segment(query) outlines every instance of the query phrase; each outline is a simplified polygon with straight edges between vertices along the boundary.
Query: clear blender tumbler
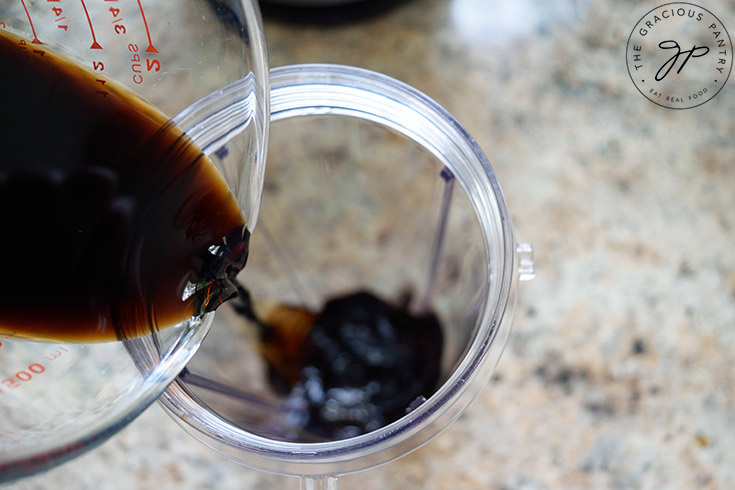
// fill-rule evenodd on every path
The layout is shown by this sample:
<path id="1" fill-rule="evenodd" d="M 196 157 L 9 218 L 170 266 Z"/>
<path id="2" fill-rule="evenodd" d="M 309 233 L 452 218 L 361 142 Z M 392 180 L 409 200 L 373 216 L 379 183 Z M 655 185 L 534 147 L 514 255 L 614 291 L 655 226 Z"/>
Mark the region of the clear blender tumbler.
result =
<path id="1" fill-rule="evenodd" d="M 61 2 L 57 1 L 0 0 L 0 39 L 13 54 L 35 63 L 59 56 L 97 81 L 97 95 L 103 98 L 118 90 L 140 99 L 187 131 L 224 177 L 243 214 L 248 228 L 252 229 L 257 216 L 268 121 L 268 77 L 262 28 L 257 5 L 253 0 L 130 0 Z M 13 336 L 0 338 L 0 481 L 12 479 L 53 466 L 106 440 L 155 400 L 185 364 L 206 333 L 211 322 L 211 314 L 157 330 L 149 335 L 119 341 L 90 343 L 34 341 Z M 58 135 L 65 123 L 53 126 L 44 121 L 43 105 L 63 99 L 64 93 L 27 93 L 6 61 L 0 60 L 0 81 L 4 119 L 0 141 L 18 146 L 29 131 L 35 135 L 38 146 L 49 145 L 50 140 L 64 142 Z M 0 186 L 10 178 L 4 162 L 0 164 Z M 14 231 L 4 228 L 0 240 L 10 241 Z M 72 113 L 84 112 L 81 107 L 70 107 Z M 25 108 L 33 106 L 42 108 L 39 113 Z M 66 175 L 53 176 L 63 183 Z M 30 144 L 26 153 L 34 154 Z"/>
<path id="2" fill-rule="evenodd" d="M 249 289 L 254 310 L 262 315 L 281 306 L 317 313 L 330 298 L 366 289 L 413 312 L 434 311 L 444 329 L 438 384 L 405 405 L 403 418 L 357 435 L 347 423 L 343 434 L 314 440 L 308 430 L 309 414 L 304 414 L 304 392 L 317 392 L 312 398 L 328 398 L 322 406 L 327 419 L 333 413 L 359 414 L 366 406 L 343 398 L 347 390 L 332 391 L 303 381 L 288 395 L 273 387 L 258 324 L 244 316 L 236 300 L 219 309 L 211 332 L 180 377 L 166 390 L 160 401 L 177 422 L 199 440 L 232 459 L 265 471 L 301 477 L 302 488 L 336 488 L 338 475 L 366 469 L 407 454 L 432 438 L 460 414 L 484 385 L 495 367 L 509 333 L 518 281 L 533 278 L 532 248 L 527 244 L 516 244 L 503 194 L 488 161 L 473 139 L 451 115 L 418 91 L 386 76 L 356 68 L 331 65 L 300 65 L 272 69 L 270 146 L 259 225 L 251 243 L 251 258 L 238 279 Z M 371 339 L 346 338 L 346 342 L 369 343 Z M 338 363 L 342 354 L 336 353 L 326 361 Z"/>

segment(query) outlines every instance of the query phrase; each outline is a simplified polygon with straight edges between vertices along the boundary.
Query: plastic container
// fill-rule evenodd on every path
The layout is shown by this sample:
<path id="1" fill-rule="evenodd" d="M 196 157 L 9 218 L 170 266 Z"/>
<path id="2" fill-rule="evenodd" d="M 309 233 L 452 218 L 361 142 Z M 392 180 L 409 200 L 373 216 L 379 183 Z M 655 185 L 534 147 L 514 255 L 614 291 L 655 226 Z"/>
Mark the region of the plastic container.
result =
<path id="1" fill-rule="evenodd" d="M 261 470 L 302 477 L 303 488 L 336 488 L 336 476 L 380 465 L 408 453 L 430 440 L 451 423 L 468 405 L 487 382 L 501 354 L 510 331 L 518 281 L 534 277 L 531 246 L 516 243 L 506 202 L 489 162 L 474 140 L 449 113 L 418 91 L 386 76 L 353 67 L 330 65 L 296 65 L 272 70 L 270 147 L 259 224 L 252 237 L 250 261 L 240 276 L 257 304 L 295 304 L 317 310 L 328 297 L 360 289 L 372 290 L 385 299 L 398 301 L 410 293 L 409 309 L 435 311 L 444 327 L 444 348 L 441 360 L 441 382 L 436 390 L 411 404 L 403 418 L 365 434 L 319 442 L 306 442 L 287 428 L 293 422 L 287 401 L 270 390 L 254 327 L 226 305 L 217 313 L 211 333 L 188 365 L 187 375 L 171 384 L 159 401 L 178 423 L 200 441 L 232 459 Z"/>

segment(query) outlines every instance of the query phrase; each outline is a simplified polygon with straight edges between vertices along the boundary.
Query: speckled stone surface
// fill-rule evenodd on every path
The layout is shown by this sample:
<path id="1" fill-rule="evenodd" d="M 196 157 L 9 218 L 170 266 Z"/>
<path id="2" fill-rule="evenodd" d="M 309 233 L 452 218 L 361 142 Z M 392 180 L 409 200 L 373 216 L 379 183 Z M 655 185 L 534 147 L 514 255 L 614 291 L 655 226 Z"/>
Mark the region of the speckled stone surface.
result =
<path id="1" fill-rule="evenodd" d="M 266 20 L 271 66 L 302 62 L 331 62 L 356 65 L 380 71 L 413 85 L 441 103 L 470 131 L 488 156 L 506 193 L 518 238 L 535 246 L 537 279 L 523 284 L 514 329 L 495 376 L 469 409 L 440 437 L 399 461 L 338 480 L 341 488 L 380 489 L 696 489 L 729 489 L 735 484 L 735 101 L 735 79 L 731 79 L 715 99 L 697 108 L 675 112 L 650 103 L 633 87 L 625 63 L 626 41 L 637 20 L 660 2 L 413 0 L 383 15 L 359 23 L 326 28 Z M 204 448 L 154 406 L 106 444 L 66 465 L 9 486 L 15 490 L 68 488 L 83 489 L 262 489 L 299 488 L 299 481 L 246 469 Z M 724 0 L 707 0 L 706 5 L 735 34 L 735 4 Z"/>

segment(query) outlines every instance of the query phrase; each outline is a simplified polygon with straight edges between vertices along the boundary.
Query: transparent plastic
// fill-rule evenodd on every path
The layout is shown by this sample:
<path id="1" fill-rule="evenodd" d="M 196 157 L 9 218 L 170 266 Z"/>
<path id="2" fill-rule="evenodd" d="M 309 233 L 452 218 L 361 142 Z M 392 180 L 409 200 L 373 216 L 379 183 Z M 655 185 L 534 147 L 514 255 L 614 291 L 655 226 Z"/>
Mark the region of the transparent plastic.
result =
<path id="1" fill-rule="evenodd" d="M 161 404 L 184 429 L 203 442 L 231 459 L 268 472 L 300 476 L 305 489 L 337 488 L 337 476 L 376 466 L 405 455 L 433 438 L 462 412 L 490 378 L 510 332 L 520 265 L 507 206 L 490 164 L 473 139 L 451 115 L 422 93 L 386 76 L 357 68 L 333 65 L 298 65 L 272 69 L 270 146 L 259 225 L 252 238 L 250 261 L 238 278 L 251 292 L 254 305 L 262 311 L 274 303 L 318 309 L 327 298 L 364 288 L 392 301 L 409 298 L 412 311 L 435 310 L 445 330 L 440 387 L 406 407 L 406 415 L 394 422 L 361 435 L 311 442 L 304 438 L 288 400 L 271 389 L 259 349 L 257 329 L 229 304 L 219 310 L 209 335 L 183 373 L 160 398 Z M 523 246 L 525 280 L 533 277 L 530 247 Z"/>
<path id="2" fill-rule="evenodd" d="M 94 2 L 32 2 L 28 0 L 0 0 L 0 33 L 6 31 L 18 39 L 18 49 L 30 56 L 44 57 L 50 49 L 100 76 L 100 90 L 104 93 L 106 80 L 122 85 L 172 119 L 204 149 L 224 177 L 242 211 L 249 229 L 253 228 L 257 218 L 268 126 L 268 75 L 262 27 L 257 3 L 252 0 L 178 0 Z M 55 465 L 95 446 L 119 430 L 156 399 L 191 357 L 211 324 L 211 314 L 162 329 L 151 335 L 117 342 L 81 343 L 56 343 L 0 337 L 0 481 L 14 479 Z M 4 132 L 24 125 L 24 114 L 6 114 Z M 13 77 L 12 72 L 2 72 L 2 77 Z"/>

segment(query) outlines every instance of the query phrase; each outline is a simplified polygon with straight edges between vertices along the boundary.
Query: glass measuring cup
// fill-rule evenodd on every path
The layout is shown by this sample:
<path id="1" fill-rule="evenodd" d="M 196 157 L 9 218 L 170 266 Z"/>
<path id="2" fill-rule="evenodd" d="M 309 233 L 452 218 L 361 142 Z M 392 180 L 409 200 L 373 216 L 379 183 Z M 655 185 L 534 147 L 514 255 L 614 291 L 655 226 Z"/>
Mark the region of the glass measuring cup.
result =
<path id="1" fill-rule="evenodd" d="M 220 154 L 216 162 L 229 176 L 238 173 L 233 191 L 239 199 L 248 223 L 254 222 L 257 215 L 261 166 L 249 164 L 261 158 L 266 143 L 267 117 L 267 64 L 261 19 L 257 4 L 252 0 L 159 0 L 155 1 L 131 0 L 111 0 L 100 2 L 80 0 L 63 4 L 58 0 L 35 2 L 28 0 L 0 0 L 0 33 L 7 32 L 20 37 L 18 48 L 29 56 L 43 56 L 46 49 L 50 48 L 79 63 L 96 74 L 122 85 L 170 117 L 177 115 L 202 98 L 238 80 L 241 89 L 250 95 L 255 118 L 235 131 L 238 137 L 229 142 L 229 155 Z M 104 81 L 100 79 L 100 93 L 105 91 Z M 21 120 L 22 115 L 9 114 Z"/>
<path id="2" fill-rule="evenodd" d="M 96 96 L 106 101 L 121 90 L 132 101 L 142 100 L 163 118 L 171 118 L 208 156 L 226 182 L 251 230 L 257 216 L 268 120 L 267 71 L 263 37 L 257 5 L 251 0 L 198 1 L 167 1 L 119 0 L 99 2 L 81 0 L 72 2 L 15 0 L 0 0 L 0 35 L 18 59 L 41 63 L 58 55 L 97 84 Z M 157 397 L 186 362 L 210 327 L 211 314 L 164 327 L 144 336 L 95 343 L 37 341 L 12 336 L 0 338 L 0 481 L 12 479 L 53 466 L 103 441 L 126 424 Z M 51 91 L 41 94 L 22 92 L 25 84 L 14 80 L 15 71 L 1 60 L 0 82 L 6 89 L 0 104 L 5 115 L 0 139 L 5 146 L 20 147 L 23 159 L 37 148 L 63 142 L 64 121 L 54 126 L 44 119 L 44 105 L 65 98 L 65 93 Z M 0 186 L 9 179 L 7 163 L 22 169 L 25 161 L 0 163 Z M 82 107 L 69 108 L 80 121 L 87 115 Z M 3 240 L 9 240 L 14 230 L 3 228 Z M 52 177 L 64 183 L 67 176 L 55 173 Z M 26 260 L 30 257 L 14 256 L 4 260 Z M 96 145 L 104 150 L 106 139 Z M 28 134 L 36 138 L 29 143 Z"/>
<path id="3" fill-rule="evenodd" d="M 318 312 L 328 298 L 367 289 L 392 302 L 404 302 L 410 292 L 409 310 L 435 312 L 441 320 L 444 335 L 438 385 L 405 405 L 405 415 L 392 423 L 358 435 L 311 439 L 303 408 L 304 397 L 281 393 L 271 385 L 257 327 L 237 310 L 237 303 L 226 304 L 217 314 L 215 327 L 181 375 L 159 400 L 176 421 L 197 439 L 234 460 L 265 471 L 302 477 L 302 488 L 336 488 L 336 476 L 376 466 L 406 454 L 430 440 L 459 415 L 489 379 L 508 336 L 515 302 L 517 281 L 534 277 L 530 245 L 516 245 L 506 204 L 494 174 L 482 151 L 453 117 L 421 93 L 388 77 L 356 68 L 330 65 L 303 65 L 272 69 L 270 149 L 258 232 L 253 236 L 251 260 L 240 278 L 250 291 L 255 311 L 266 312 L 270 305 L 290 305 Z"/>

